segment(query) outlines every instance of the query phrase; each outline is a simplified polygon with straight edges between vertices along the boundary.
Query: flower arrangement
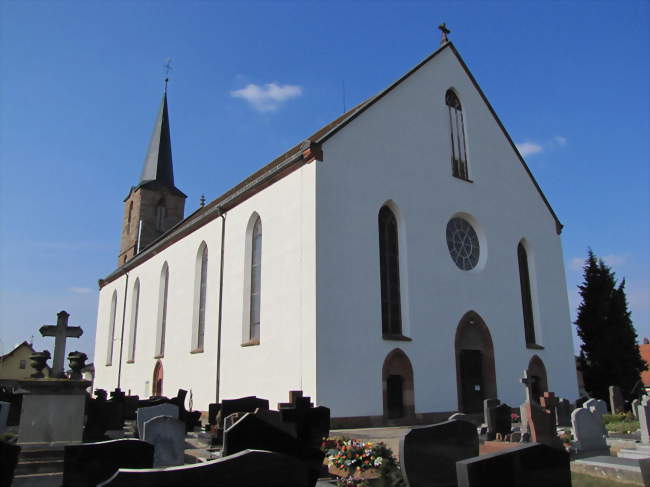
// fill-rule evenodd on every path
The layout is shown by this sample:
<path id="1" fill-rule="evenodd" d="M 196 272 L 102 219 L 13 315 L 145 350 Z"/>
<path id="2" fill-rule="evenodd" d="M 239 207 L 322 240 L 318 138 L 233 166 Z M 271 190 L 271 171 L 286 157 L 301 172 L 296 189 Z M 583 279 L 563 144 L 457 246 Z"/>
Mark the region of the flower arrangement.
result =
<path id="1" fill-rule="evenodd" d="M 337 486 L 342 487 L 397 486 L 404 485 L 399 468 L 391 450 L 383 443 L 366 442 L 354 439 L 339 438 L 325 439 L 322 445 L 322 449 L 325 453 L 330 471 L 338 475 Z"/>
<path id="2" fill-rule="evenodd" d="M 512 414 L 511 412 L 511 420 L 513 423 L 517 423 L 520 421 L 520 417 L 519 414 L 513 412 Z"/>

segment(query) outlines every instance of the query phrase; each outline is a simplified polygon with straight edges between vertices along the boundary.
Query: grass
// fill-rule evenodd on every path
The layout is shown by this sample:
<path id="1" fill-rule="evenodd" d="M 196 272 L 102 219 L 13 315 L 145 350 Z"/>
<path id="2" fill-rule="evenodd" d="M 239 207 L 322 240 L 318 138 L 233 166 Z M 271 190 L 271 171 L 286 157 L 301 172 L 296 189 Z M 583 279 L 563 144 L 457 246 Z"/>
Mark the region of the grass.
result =
<path id="1" fill-rule="evenodd" d="M 628 414 L 609 414 L 603 415 L 603 421 L 607 430 L 608 431 L 618 433 L 630 433 L 639 429 L 639 421 L 635 420 L 629 412 Z"/>
<path id="2" fill-rule="evenodd" d="M 606 479 L 585 474 L 571 472 L 572 487 L 638 487 L 637 484 L 618 482 L 612 479 Z"/>

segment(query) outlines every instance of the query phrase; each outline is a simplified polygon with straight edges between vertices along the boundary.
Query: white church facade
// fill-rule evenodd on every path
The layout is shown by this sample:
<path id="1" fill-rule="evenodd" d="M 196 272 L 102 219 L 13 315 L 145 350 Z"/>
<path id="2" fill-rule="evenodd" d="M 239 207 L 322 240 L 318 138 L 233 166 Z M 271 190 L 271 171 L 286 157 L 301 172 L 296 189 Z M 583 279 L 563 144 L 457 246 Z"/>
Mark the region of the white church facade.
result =
<path id="1" fill-rule="evenodd" d="M 95 388 L 119 388 L 137 395 L 174 394 L 179 387 L 192 391 L 194 409 L 206 410 L 211 401 L 253 395 L 269 399 L 272 405 L 286 401 L 289 390 L 301 390 L 317 404 L 330 407 L 336 425 L 382 424 L 388 421 L 422 421 L 455 411 L 479 411 L 485 398 L 496 397 L 515 407 L 524 401 L 524 387 L 518 382 L 525 368 L 535 379 L 538 392 L 548 389 L 573 401 L 578 393 L 560 234 L 562 226 L 506 131 L 452 43 L 445 41 L 440 48 L 385 90 L 361 104 L 270 163 L 220 197 L 183 219 L 184 194 L 174 186 L 167 104 L 165 93 L 140 182 L 127 196 L 118 268 L 100 282 L 95 358 Z"/>

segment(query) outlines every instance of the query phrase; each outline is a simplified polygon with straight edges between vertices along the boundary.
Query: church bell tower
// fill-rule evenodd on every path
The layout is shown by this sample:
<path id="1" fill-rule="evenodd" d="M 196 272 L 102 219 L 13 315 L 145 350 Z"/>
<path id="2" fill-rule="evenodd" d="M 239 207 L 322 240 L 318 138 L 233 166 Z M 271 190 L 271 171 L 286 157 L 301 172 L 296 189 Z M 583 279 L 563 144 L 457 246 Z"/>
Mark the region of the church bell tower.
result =
<path id="1" fill-rule="evenodd" d="M 167 80 L 165 80 L 165 89 L 138 184 L 132 188 L 124 201 L 124 216 L 121 237 L 120 251 L 118 257 L 118 266 L 122 266 L 151 243 L 183 219 L 186 195 L 174 186 L 171 143 L 167 99 Z"/>

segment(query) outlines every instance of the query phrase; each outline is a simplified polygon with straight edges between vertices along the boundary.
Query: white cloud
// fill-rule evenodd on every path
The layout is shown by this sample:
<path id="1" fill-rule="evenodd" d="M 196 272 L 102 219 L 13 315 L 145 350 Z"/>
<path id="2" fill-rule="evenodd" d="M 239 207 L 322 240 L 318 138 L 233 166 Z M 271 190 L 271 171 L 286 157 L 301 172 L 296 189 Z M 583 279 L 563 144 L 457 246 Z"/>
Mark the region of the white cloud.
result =
<path id="1" fill-rule="evenodd" d="M 245 100 L 255 109 L 261 112 L 274 111 L 278 109 L 281 104 L 302 94 L 302 87 L 297 85 L 279 85 L 275 83 L 268 83 L 262 86 L 250 83 L 242 89 L 231 91 L 231 96 L 237 98 L 241 98 Z"/>
<path id="2" fill-rule="evenodd" d="M 567 144 L 568 140 L 566 137 L 557 135 L 553 137 L 554 142 L 558 145 L 558 146 L 563 147 Z"/>
<path id="3" fill-rule="evenodd" d="M 93 292 L 93 290 L 89 288 L 83 287 L 70 287 L 69 290 L 70 291 L 77 294 L 88 294 Z"/>
<path id="4" fill-rule="evenodd" d="M 585 260 L 585 259 L 578 257 L 576 257 L 571 259 L 569 266 L 571 270 L 576 271 L 581 271 L 583 267 Z"/>
<path id="5" fill-rule="evenodd" d="M 517 148 L 522 156 L 525 157 L 533 155 L 539 153 L 543 151 L 543 147 L 539 144 L 532 142 L 525 142 L 516 144 Z"/>
<path id="6" fill-rule="evenodd" d="M 602 257 L 602 259 L 608 266 L 612 267 L 621 266 L 625 264 L 627 260 L 627 256 L 623 255 L 619 255 L 611 254 L 612 255 L 607 255 Z"/>

